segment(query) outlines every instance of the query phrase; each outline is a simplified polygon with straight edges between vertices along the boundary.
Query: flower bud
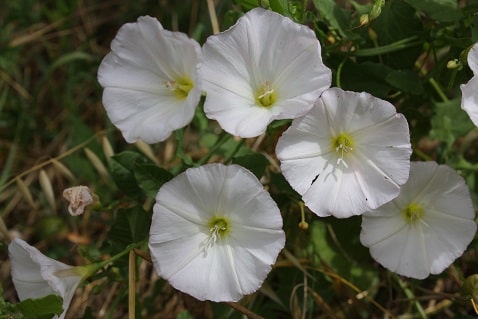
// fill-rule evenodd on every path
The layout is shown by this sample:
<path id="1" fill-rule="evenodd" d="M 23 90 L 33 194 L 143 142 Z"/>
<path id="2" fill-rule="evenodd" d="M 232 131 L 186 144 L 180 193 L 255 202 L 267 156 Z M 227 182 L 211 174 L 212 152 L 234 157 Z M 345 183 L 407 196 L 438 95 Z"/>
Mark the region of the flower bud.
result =
<path id="1" fill-rule="evenodd" d="M 96 206 L 100 203 L 97 195 L 90 190 L 87 186 L 76 186 L 74 187 L 68 188 L 63 191 L 63 196 L 69 203 L 68 209 L 69 213 L 73 216 L 77 216 L 83 214 L 86 210 Z"/>

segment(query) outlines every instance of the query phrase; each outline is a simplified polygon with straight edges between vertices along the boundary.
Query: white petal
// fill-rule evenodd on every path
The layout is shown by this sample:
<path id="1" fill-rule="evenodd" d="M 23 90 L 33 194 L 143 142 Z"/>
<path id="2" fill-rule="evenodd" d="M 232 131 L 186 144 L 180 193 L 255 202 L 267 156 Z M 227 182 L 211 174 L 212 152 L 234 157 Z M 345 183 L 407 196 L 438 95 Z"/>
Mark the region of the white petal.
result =
<path id="1" fill-rule="evenodd" d="M 469 65 L 469 66 L 475 75 L 478 74 L 478 43 L 475 43 L 471 49 L 470 50 L 467 57 L 467 61 Z"/>
<path id="2" fill-rule="evenodd" d="M 348 92 L 337 88 L 331 88 L 326 90 L 316 102 L 313 109 L 306 116 L 294 120 L 291 126 L 279 139 L 276 150 L 283 174 L 293 188 L 301 194 L 306 205 L 315 213 L 320 216 L 334 215 L 335 217 L 344 218 L 360 214 L 383 204 L 398 196 L 400 187 L 407 180 L 409 172 L 409 160 L 411 152 L 410 140 L 407 121 L 402 115 L 397 114 L 394 107 L 389 103 L 365 93 Z M 352 141 L 353 146 L 342 156 L 333 146 L 333 140 L 341 134 L 346 134 Z"/>
<path id="3" fill-rule="evenodd" d="M 367 196 L 363 193 L 362 187 L 358 182 L 352 169 L 350 168 L 345 168 L 330 160 L 330 164 L 321 173 L 302 197 L 306 206 L 319 216 L 323 217 L 332 215 L 338 218 L 347 218 L 351 216 L 360 214 L 369 209 Z"/>
<path id="4" fill-rule="evenodd" d="M 431 274 L 437 274 L 441 272 L 462 254 L 475 235 L 477 226 L 474 220 L 475 213 L 469 193 L 463 178 L 447 166 L 437 164 L 433 162 L 412 162 L 409 180 L 402 187 L 399 197 L 375 210 L 362 214 L 362 229 L 360 237 L 362 244 L 370 248 L 371 256 L 385 267 L 404 276 L 422 279 Z M 417 222 L 407 222 L 404 216 L 404 210 L 411 205 L 419 205 L 423 210 L 423 214 Z"/>
<path id="5" fill-rule="evenodd" d="M 474 76 L 467 84 L 463 84 L 460 86 L 462 93 L 461 108 L 467 113 L 474 124 L 478 127 L 478 77 Z"/>
<path id="6" fill-rule="evenodd" d="M 209 37 L 203 47 L 205 61 L 201 71 L 204 79 L 204 88 L 207 93 L 204 107 L 207 116 L 218 121 L 222 128 L 234 135 L 245 137 L 253 137 L 262 134 L 272 120 L 298 117 L 306 113 L 323 90 L 330 86 L 332 72 L 322 64 L 320 45 L 312 30 L 278 14 L 261 8 L 256 8 L 247 13 L 231 28 L 220 34 Z M 278 96 L 275 102 L 271 107 L 263 107 L 256 104 L 255 98 L 257 89 L 267 81 Z"/>
<path id="7" fill-rule="evenodd" d="M 444 270 L 457 258 L 463 254 L 468 244 L 473 238 L 477 229 L 477 225 L 468 219 L 460 218 L 448 214 L 448 212 L 442 213 L 428 209 L 430 215 L 424 216 L 423 228 L 425 235 L 426 243 L 428 254 L 428 262 L 431 274 L 439 274 Z"/>
<path id="8" fill-rule="evenodd" d="M 120 129 L 126 141 L 131 143 L 141 139 L 147 143 L 153 143 L 165 140 L 173 130 L 183 127 L 191 121 L 196 107 L 201 95 L 202 85 L 198 75 L 198 71 L 201 60 L 201 50 L 199 44 L 182 33 L 172 32 L 163 29 L 161 25 L 156 19 L 149 17 L 140 17 L 137 23 L 127 23 L 121 27 L 111 45 L 112 52 L 103 59 L 98 71 L 98 80 L 104 89 L 103 102 L 108 115 L 114 125 Z M 166 87 L 165 83 L 187 77 L 194 84 L 185 99 L 179 98 Z"/>
<path id="9" fill-rule="evenodd" d="M 475 44 L 471 49 L 468 54 L 467 59 L 469 67 L 471 68 L 474 74 L 473 78 L 469 82 L 465 84 L 460 85 L 462 93 L 461 108 L 467 113 L 474 124 L 478 127 L 478 62 L 478 44 Z"/>
<path id="10" fill-rule="evenodd" d="M 68 276 L 64 277 L 60 277 L 54 274 L 59 271 L 72 269 L 73 267 L 55 260 L 44 255 L 35 248 L 29 245 L 24 241 L 15 237 L 9 246 L 9 254 L 12 267 L 11 266 L 12 279 L 18 294 L 20 300 L 24 300 L 30 298 L 40 298 L 52 294 L 60 295 L 63 299 L 63 312 L 59 317 L 55 316 L 57 318 L 64 319 L 76 289 L 82 279 L 81 275 L 73 272 Z"/>
<path id="11" fill-rule="evenodd" d="M 169 281 L 174 287 L 201 300 L 224 301 L 236 301 L 259 288 L 270 270 L 285 242 L 285 237 L 282 227 L 282 220 L 279 209 L 270 196 L 252 173 L 237 165 L 208 164 L 197 168 L 190 168 L 162 186 L 157 196 L 150 233 L 150 247 L 153 263 L 158 274 Z M 228 231 L 225 237 L 211 238 L 210 221 L 215 218 L 222 218 L 228 221 Z"/>
<path id="12" fill-rule="evenodd" d="M 278 140 L 276 148 L 276 154 L 281 163 L 281 169 L 283 174 L 290 184 L 299 194 L 303 194 L 309 189 L 312 182 L 326 167 L 334 157 L 331 153 L 336 151 L 331 148 L 332 133 L 322 128 L 330 126 L 328 120 L 322 113 L 320 108 L 315 107 L 305 116 L 294 120 L 291 125 Z"/>

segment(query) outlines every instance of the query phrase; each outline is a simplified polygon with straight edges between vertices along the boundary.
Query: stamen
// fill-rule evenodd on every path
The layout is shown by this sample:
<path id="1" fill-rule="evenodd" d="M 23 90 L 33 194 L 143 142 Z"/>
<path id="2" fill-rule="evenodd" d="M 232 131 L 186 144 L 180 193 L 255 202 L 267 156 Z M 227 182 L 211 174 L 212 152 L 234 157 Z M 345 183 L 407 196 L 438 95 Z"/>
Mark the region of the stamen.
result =
<path id="1" fill-rule="evenodd" d="M 274 90 L 271 86 L 269 81 L 265 81 L 260 87 L 258 91 L 257 90 L 256 101 L 260 106 L 268 107 L 272 105 L 275 101 L 276 99 L 276 95 Z"/>
<path id="2" fill-rule="evenodd" d="M 423 216 L 424 212 L 423 208 L 418 204 L 410 204 L 403 212 L 405 220 L 409 223 L 413 223 L 414 224 L 421 220 Z"/>
<path id="3" fill-rule="evenodd" d="M 184 77 L 185 78 L 179 78 L 176 80 L 165 80 L 163 83 L 165 87 L 177 97 L 180 99 L 184 99 L 187 98 L 189 92 L 194 86 L 192 81 L 188 78 Z"/>
<path id="4" fill-rule="evenodd" d="M 342 164 L 347 168 L 349 167 L 348 166 L 344 160 L 345 155 L 353 150 L 351 139 L 344 134 L 341 134 L 334 140 L 333 145 L 335 146 L 335 150 L 338 154 L 337 165 Z"/>
<path id="5" fill-rule="evenodd" d="M 210 228 L 209 231 L 209 235 L 202 244 L 203 248 L 205 251 L 212 246 L 215 245 L 218 240 L 226 235 L 229 230 L 229 228 L 227 220 L 222 218 L 214 217 L 209 223 Z"/>

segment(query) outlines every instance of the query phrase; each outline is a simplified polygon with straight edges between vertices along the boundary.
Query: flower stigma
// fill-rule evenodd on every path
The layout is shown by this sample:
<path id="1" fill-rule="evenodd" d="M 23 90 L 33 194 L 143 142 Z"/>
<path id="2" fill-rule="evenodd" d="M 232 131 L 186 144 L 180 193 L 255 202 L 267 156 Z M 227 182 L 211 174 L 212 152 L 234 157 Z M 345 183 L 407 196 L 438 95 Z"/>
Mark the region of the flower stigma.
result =
<path id="1" fill-rule="evenodd" d="M 256 96 L 256 102 L 259 106 L 268 107 L 272 105 L 273 105 L 277 98 L 276 94 L 274 90 L 271 86 L 269 81 L 265 81 L 259 88 L 257 91 Z"/>
<path id="2" fill-rule="evenodd" d="M 403 215 L 405 219 L 409 224 L 413 224 L 417 222 L 423 217 L 424 211 L 421 205 L 411 203 L 413 204 L 408 205 L 403 211 Z"/>
<path id="3" fill-rule="evenodd" d="M 342 164 L 347 168 L 349 167 L 348 166 L 344 160 L 344 156 L 353 150 L 353 145 L 352 140 L 347 134 L 343 133 L 338 136 L 334 138 L 332 142 L 332 146 L 335 150 L 338 155 L 337 164 L 343 163 Z"/>
<path id="4" fill-rule="evenodd" d="M 164 81 L 164 84 L 166 88 L 170 91 L 179 99 L 186 99 L 188 95 L 188 94 L 194 86 L 193 82 L 188 78 L 186 77 L 181 77 L 176 80 L 172 80 Z"/>
<path id="5" fill-rule="evenodd" d="M 218 239 L 223 238 L 226 236 L 230 229 L 229 230 L 229 225 L 228 221 L 224 218 L 220 217 L 215 217 L 208 223 L 209 229 L 209 235 L 208 240 L 206 245 L 207 247 L 212 245 L 216 243 Z"/>

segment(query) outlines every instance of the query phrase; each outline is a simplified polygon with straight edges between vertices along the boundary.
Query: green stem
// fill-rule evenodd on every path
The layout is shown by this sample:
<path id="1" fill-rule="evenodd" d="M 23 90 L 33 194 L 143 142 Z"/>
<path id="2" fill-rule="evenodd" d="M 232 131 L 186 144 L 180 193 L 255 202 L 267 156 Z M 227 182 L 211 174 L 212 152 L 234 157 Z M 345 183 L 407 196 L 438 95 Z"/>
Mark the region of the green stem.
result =
<path id="1" fill-rule="evenodd" d="M 417 309 L 421 318 L 423 319 L 427 319 L 428 317 L 423 308 L 419 302 L 415 297 L 413 293 L 406 283 L 398 276 L 397 275 L 393 273 L 392 275 L 399 284 L 402 289 L 407 297 L 408 298 L 414 301 L 413 302 L 413 303 Z"/>
<path id="2" fill-rule="evenodd" d="M 430 83 L 433 87 L 444 103 L 449 101 L 448 97 L 447 97 L 438 83 L 433 77 L 430 77 L 429 81 Z"/>
<path id="3" fill-rule="evenodd" d="M 193 166 L 193 162 L 191 158 L 187 155 L 184 152 L 184 128 L 175 131 L 175 135 L 177 144 L 176 149 L 176 156 L 182 159 L 184 163 L 188 166 Z"/>
<path id="4" fill-rule="evenodd" d="M 208 162 L 209 160 L 222 145 L 228 141 L 231 137 L 232 136 L 228 134 L 224 131 L 222 131 L 215 143 L 210 149 L 207 154 L 196 163 L 197 166 L 200 166 Z"/>
<path id="5" fill-rule="evenodd" d="M 347 58 L 345 58 L 339 65 L 337 69 L 336 78 L 336 86 L 339 88 L 341 88 L 341 77 L 342 69 L 344 65 L 347 60 Z"/>
<path id="6" fill-rule="evenodd" d="M 354 51 L 350 52 L 350 55 L 363 57 L 370 56 L 374 56 L 386 54 L 417 46 L 422 45 L 422 41 L 416 36 L 411 36 L 413 37 L 406 38 L 386 45 L 368 49 L 361 49 Z"/>
<path id="7" fill-rule="evenodd" d="M 98 269 L 102 268 L 111 263 L 115 261 L 128 254 L 129 254 L 129 252 L 135 248 L 139 247 L 146 243 L 146 240 L 140 242 L 131 244 L 126 247 L 123 251 L 102 262 L 97 263 L 98 267 Z"/>
<path id="8" fill-rule="evenodd" d="M 457 68 L 456 68 L 452 70 L 452 74 L 451 74 L 449 82 L 446 89 L 449 90 L 452 88 L 455 81 L 458 70 Z"/>
<path id="9" fill-rule="evenodd" d="M 413 147 L 413 152 L 418 155 L 418 156 L 424 160 L 429 161 L 430 161 L 433 159 L 425 153 L 420 150 L 419 148 Z"/>
<path id="10" fill-rule="evenodd" d="M 231 154 L 227 156 L 224 160 L 224 163 L 229 163 L 231 160 L 243 145 L 244 145 L 245 141 L 244 139 L 240 139 L 242 140 L 239 142 L 231 153 Z"/>

